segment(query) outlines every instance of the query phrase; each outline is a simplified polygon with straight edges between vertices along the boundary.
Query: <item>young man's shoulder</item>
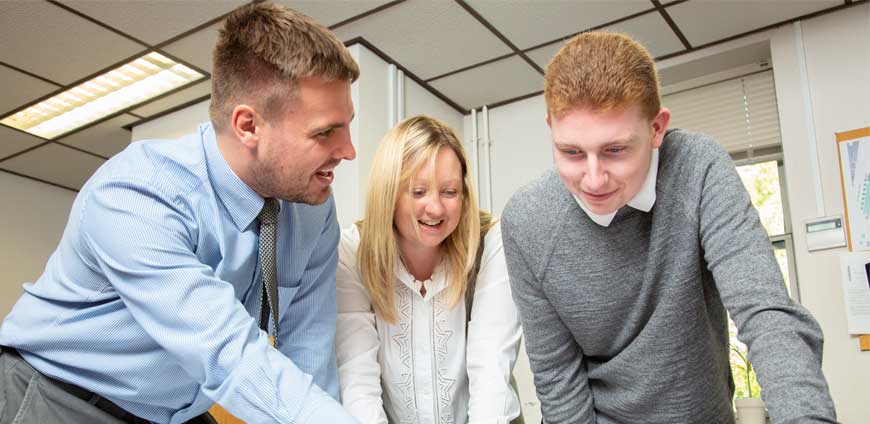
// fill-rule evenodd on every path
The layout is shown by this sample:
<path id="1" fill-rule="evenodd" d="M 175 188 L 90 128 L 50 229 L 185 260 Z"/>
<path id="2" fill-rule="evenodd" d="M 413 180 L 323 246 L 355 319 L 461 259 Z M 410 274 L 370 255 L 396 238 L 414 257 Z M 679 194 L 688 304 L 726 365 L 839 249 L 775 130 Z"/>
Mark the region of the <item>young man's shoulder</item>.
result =
<path id="1" fill-rule="evenodd" d="M 664 140 L 660 149 L 661 153 L 667 160 L 698 164 L 703 163 L 708 163 L 727 155 L 723 148 L 710 136 L 677 128 L 672 128 L 667 131 Z"/>
<path id="2" fill-rule="evenodd" d="M 505 207 L 501 219 L 502 230 L 505 234 L 522 232 L 534 234 L 554 225 L 559 221 L 560 216 L 564 211 L 564 207 L 569 200 L 573 200 L 570 194 L 564 186 L 555 169 L 551 169 L 518 190 L 510 199 Z"/>

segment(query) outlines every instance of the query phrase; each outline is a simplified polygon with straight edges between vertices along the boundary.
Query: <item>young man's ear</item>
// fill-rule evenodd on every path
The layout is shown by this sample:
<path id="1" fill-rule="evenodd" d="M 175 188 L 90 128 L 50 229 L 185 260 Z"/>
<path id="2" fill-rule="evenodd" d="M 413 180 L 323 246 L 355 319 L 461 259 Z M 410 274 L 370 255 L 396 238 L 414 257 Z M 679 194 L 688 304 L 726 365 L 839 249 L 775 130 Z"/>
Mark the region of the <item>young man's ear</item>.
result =
<path id="1" fill-rule="evenodd" d="M 669 109 L 662 107 L 652 121 L 653 139 L 652 148 L 657 148 L 661 146 L 666 131 L 670 120 L 671 115 Z"/>
<path id="2" fill-rule="evenodd" d="M 258 130 L 262 121 L 254 108 L 245 104 L 239 104 L 232 111 L 230 124 L 233 132 L 237 139 L 247 148 L 256 148 L 259 141 L 260 133 Z"/>
<path id="3" fill-rule="evenodd" d="M 552 127 L 551 124 L 550 114 L 548 112 L 545 116 L 545 120 L 548 127 Z"/>

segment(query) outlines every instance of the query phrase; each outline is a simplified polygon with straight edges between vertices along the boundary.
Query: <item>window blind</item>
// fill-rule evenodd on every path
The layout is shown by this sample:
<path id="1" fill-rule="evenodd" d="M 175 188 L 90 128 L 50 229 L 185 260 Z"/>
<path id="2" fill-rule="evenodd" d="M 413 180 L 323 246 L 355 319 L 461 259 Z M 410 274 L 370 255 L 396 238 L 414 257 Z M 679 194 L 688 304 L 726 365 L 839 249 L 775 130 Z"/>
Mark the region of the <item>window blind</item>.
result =
<path id="1" fill-rule="evenodd" d="M 672 113 L 670 127 L 703 133 L 712 137 L 730 153 L 750 151 L 781 145 L 781 139 L 775 91 L 772 70 L 753 74 L 663 96 L 662 102 Z"/>

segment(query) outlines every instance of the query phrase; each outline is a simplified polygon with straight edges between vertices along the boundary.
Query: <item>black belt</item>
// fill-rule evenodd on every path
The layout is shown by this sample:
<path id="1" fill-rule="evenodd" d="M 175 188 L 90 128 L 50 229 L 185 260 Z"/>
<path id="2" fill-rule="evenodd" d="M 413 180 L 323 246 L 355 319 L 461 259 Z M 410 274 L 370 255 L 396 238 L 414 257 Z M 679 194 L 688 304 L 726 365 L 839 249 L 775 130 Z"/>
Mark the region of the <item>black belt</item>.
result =
<path id="1" fill-rule="evenodd" d="M 141 418 L 123 409 L 104 397 L 81 387 L 42 375 L 42 377 L 71 395 L 87 402 L 106 413 L 124 422 L 132 424 L 148 424 L 151 422 Z M 0 353 L 7 354 L 14 356 L 26 362 L 20 355 L 16 349 L 4 346 L 0 346 Z"/>

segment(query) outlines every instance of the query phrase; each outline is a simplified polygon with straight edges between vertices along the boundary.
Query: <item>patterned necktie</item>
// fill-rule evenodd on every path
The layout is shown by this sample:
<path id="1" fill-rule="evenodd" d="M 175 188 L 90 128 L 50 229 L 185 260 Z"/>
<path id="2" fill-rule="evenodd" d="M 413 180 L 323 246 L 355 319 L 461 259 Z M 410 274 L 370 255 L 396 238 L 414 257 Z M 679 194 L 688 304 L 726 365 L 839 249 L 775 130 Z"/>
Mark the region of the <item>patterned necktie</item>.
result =
<path id="1" fill-rule="evenodd" d="M 279 209 L 279 201 L 273 198 L 267 198 L 258 217 L 260 223 L 259 258 L 261 274 L 263 281 L 260 321 L 260 327 L 268 332 L 269 313 L 271 310 L 272 332 L 271 342 L 275 347 L 278 334 L 278 301 L 276 255 L 277 225 L 277 220 Z"/>

